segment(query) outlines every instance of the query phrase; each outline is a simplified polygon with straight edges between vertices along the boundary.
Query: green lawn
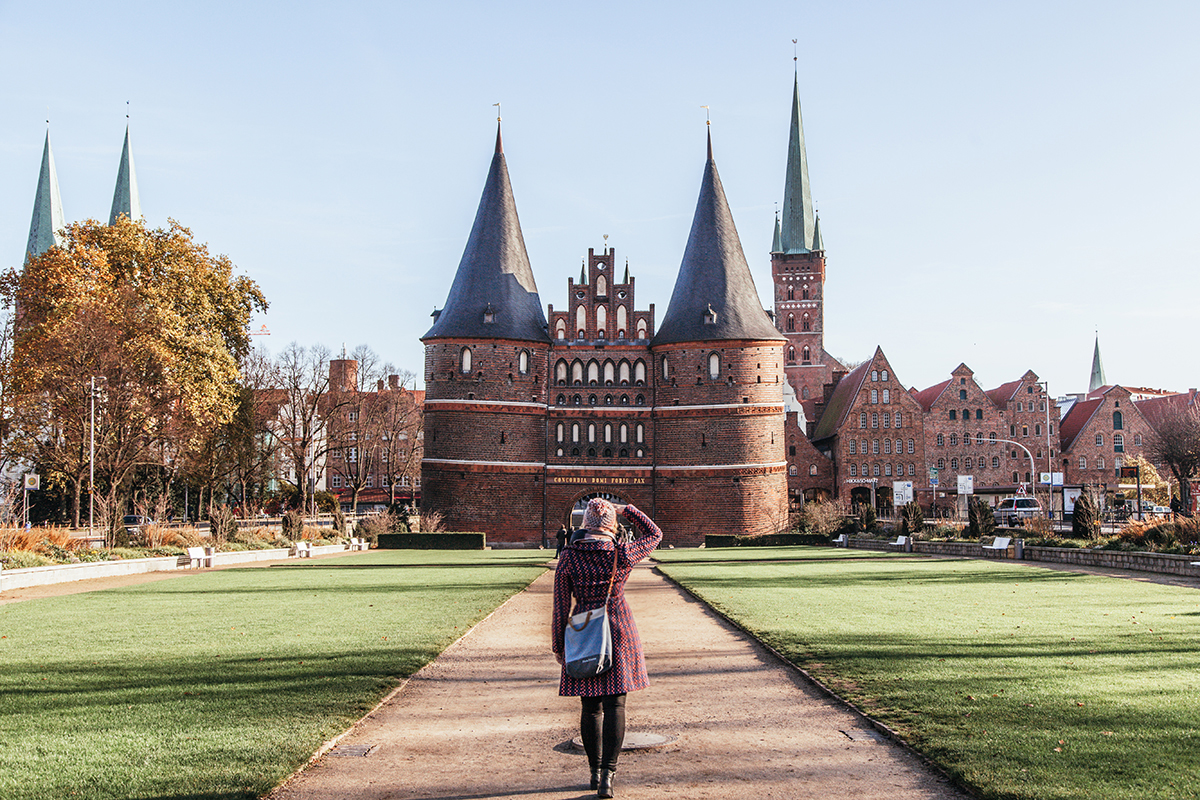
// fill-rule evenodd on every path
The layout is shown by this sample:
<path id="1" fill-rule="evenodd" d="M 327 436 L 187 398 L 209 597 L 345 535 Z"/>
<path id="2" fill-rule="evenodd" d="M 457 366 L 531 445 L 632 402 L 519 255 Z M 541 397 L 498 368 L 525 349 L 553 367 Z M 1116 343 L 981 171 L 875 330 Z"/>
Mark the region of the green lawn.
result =
<path id="1" fill-rule="evenodd" d="M 438 552 L 424 551 L 375 551 L 303 564 L 215 571 L 119 589 L 0 605 L 0 798 L 247 798 L 261 795 L 305 761 L 324 741 L 344 730 L 399 683 L 543 571 L 546 554 L 535 551 Z"/>
<path id="2" fill-rule="evenodd" d="M 1123 579 L 1107 578 L 994 561 L 939 559 L 826 548 L 769 548 L 741 549 L 656 551 L 662 570 L 857 705 L 900 732 L 912 745 L 986 798 L 1195 798 L 1200 788 L 1200 591 Z"/>

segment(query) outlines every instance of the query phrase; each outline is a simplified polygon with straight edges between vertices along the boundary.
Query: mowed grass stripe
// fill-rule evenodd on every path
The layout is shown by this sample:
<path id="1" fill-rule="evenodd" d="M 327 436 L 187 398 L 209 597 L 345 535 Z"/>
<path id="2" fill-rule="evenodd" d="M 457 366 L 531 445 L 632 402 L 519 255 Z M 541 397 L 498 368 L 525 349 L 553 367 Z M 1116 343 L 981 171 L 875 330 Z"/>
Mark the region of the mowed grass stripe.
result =
<path id="1" fill-rule="evenodd" d="M 987 798 L 1075 799 L 1080 798 L 1195 798 L 1200 790 L 1200 592 L 1191 589 L 990 561 L 938 559 L 857 553 L 825 548 L 762 548 L 757 559 L 748 561 L 746 549 L 725 550 L 669 551 L 656 554 L 663 571 L 876 718 L 894 728 L 923 753 Z"/>
<path id="2" fill-rule="evenodd" d="M 345 728 L 487 614 L 542 573 L 546 555 L 535 551 L 442 552 L 376 551 L 302 564 L 216 571 L 118 589 L 0 606 L 0 763 L 0 798 L 243 798 L 261 795 L 305 761 L 318 746 Z"/>

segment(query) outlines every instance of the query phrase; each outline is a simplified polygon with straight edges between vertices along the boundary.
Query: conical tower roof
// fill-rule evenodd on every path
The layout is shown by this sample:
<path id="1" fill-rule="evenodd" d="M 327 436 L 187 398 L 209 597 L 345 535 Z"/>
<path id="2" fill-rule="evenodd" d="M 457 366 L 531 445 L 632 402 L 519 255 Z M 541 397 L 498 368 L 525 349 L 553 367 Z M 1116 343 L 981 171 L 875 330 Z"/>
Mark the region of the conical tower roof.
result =
<path id="1" fill-rule="evenodd" d="M 1100 353 L 1098 339 L 1098 334 L 1095 341 L 1093 359 L 1088 392 L 1094 391 L 1099 388 L 1107 385 Z"/>
<path id="2" fill-rule="evenodd" d="M 786 176 L 781 236 L 783 252 L 790 254 L 805 253 L 815 250 L 814 243 L 815 221 L 809 179 L 797 75 L 794 86 Z"/>
<path id="3" fill-rule="evenodd" d="M 119 216 L 123 214 L 131 220 L 136 221 L 142 218 L 134 164 L 130 144 L 130 133 L 127 125 L 109 220 L 109 225 L 115 224 Z"/>
<path id="4" fill-rule="evenodd" d="M 680 342 L 722 340 L 784 340 L 764 311 L 744 254 L 713 158 L 710 134 L 707 160 L 691 230 L 670 302 L 659 329 L 651 342 L 652 346 Z"/>
<path id="5" fill-rule="evenodd" d="M 36 257 L 52 247 L 61 244 L 62 240 L 58 232 L 64 227 L 64 215 L 49 135 L 47 130 L 27 246 L 26 260 Z"/>
<path id="6" fill-rule="evenodd" d="M 444 338 L 492 338 L 550 342 L 547 326 L 523 239 L 498 127 L 495 152 L 474 223 L 445 305 L 423 339 Z"/>

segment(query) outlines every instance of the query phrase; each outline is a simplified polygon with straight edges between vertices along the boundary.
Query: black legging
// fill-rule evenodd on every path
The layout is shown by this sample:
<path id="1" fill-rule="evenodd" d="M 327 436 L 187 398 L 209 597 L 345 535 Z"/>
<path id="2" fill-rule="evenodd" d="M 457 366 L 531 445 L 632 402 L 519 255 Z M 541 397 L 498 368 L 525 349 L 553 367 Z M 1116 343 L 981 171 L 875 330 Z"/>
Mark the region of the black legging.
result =
<path id="1" fill-rule="evenodd" d="M 592 772 L 598 769 L 615 770 L 623 742 L 625 730 L 625 707 L 626 693 L 593 697 L 581 697 L 582 705 L 580 729 L 584 747 Z"/>

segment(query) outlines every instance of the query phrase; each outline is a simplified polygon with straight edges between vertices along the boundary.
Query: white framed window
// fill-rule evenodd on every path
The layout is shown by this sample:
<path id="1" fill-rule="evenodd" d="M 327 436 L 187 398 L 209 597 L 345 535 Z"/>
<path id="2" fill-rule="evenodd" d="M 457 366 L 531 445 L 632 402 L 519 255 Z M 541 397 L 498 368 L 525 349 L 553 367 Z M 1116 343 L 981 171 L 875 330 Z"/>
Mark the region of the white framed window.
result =
<path id="1" fill-rule="evenodd" d="M 470 373 L 472 369 L 472 350 L 468 347 L 463 347 L 460 353 L 460 369 L 463 374 Z"/>
<path id="2" fill-rule="evenodd" d="M 529 369 L 529 352 L 524 349 L 520 351 L 518 358 L 518 370 L 520 374 L 527 374 Z"/>
<path id="3" fill-rule="evenodd" d="M 339 475 L 333 475 L 331 479 L 331 484 L 333 488 L 342 488 L 342 477 Z"/>
<path id="4" fill-rule="evenodd" d="M 718 353 L 714 352 L 709 355 L 708 362 L 709 379 L 715 380 L 719 378 L 720 374 L 720 357 Z"/>

